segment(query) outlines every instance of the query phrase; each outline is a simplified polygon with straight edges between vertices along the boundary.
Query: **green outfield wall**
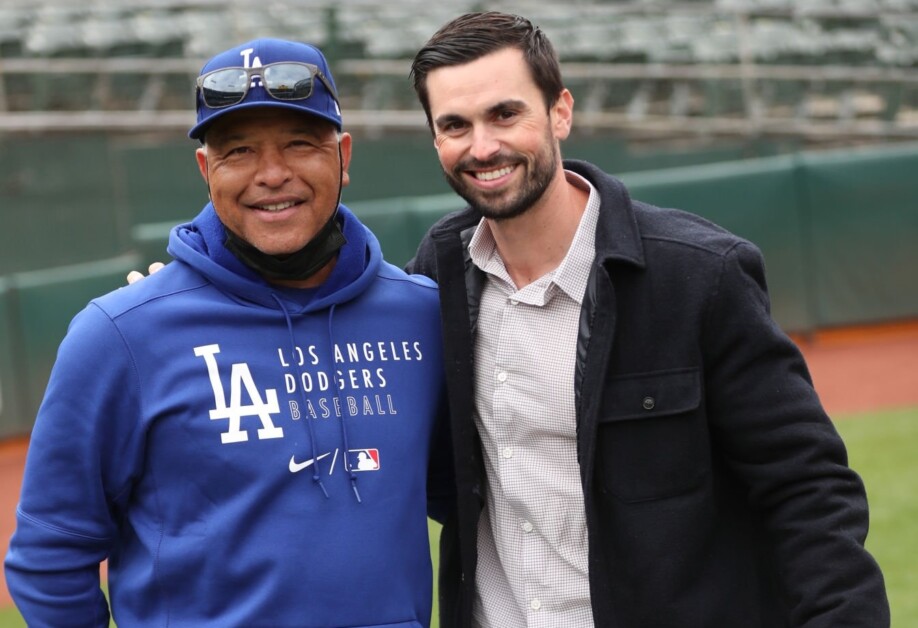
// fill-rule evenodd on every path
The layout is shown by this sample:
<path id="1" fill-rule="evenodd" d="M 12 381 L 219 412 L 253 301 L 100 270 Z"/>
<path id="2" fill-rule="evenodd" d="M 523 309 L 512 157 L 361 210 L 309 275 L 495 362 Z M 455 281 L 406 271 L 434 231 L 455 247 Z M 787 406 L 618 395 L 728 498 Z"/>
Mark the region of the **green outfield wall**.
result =
<path id="1" fill-rule="evenodd" d="M 21 348 L 17 346 L 20 335 L 18 328 L 13 325 L 18 308 L 14 300 L 14 295 L 8 280 L 0 278 L 0 437 L 26 432 L 31 424 L 31 418 L 34 414 L 30 405 L 24 402 L 25 389 L 28 384 L 25 374 L 22 370 L 23 360 Z"/>
<path id="2" fill-rule="evenodd" d="M 636 200 L 693 211 L 756 243 L 765 256 L 774 316 L 787 331 L 802 332 L 836 326 L 885 322 L 918 317 L 918 144 L 824 152 L 795 152 L 743 160 L 740 147 L 721 147 L 694 155 L 638 156 L 608 140 L 578 143 L 565 154 L 590 159 L 622 177 Z M 206 189 L 195 168 L 192 145 L 131 138 L 69 138 L 8 150 L 10 142 L 0 141 L 0 243 L 0 436 L 28 433 L 59 345 L 71 318 L 94 296 L 121 287 L 128 270 L 144 268 L 150 261 L 169 260 L 164 248 L 170 227 L 193 216 L 206 200 Z M 445 185 L 427 136 L 395 147 L 373 142 L 352 165 L 353 185 L 345 191 L 345 201 L 378 236 L 388 260 L 402 266 L 411 257 L 421 236 L 437 218 L 464 205 Z M 677 167 L 635 171 L 640 163 L 682 163 Z M 609 149 L 606 163 L 601 159 L 603 145 Z"/>

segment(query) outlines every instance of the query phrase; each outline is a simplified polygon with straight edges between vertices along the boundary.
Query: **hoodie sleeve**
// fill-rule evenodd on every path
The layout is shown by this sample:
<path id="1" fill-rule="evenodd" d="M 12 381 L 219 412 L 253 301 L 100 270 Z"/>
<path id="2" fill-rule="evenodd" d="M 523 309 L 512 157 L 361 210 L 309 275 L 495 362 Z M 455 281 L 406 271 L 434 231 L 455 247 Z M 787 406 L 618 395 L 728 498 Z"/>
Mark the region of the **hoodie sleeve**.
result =
<path id="1" fill-rule="evenodd" d="M 108 604 L 100 588 L 99 564 L 109 556 L 119 514 L 128 496 L 130 478 L 136 474 L 142 457 L 142 432 L 138 418 L 139 394 L 137 375 L 124 342 L 110 318 L 93 304 L 75 317 L 59 350 L 31 437 L 17 515 L 17 525 L 4 563 L 8 589 L 29 626 L 109 626 Z"/>

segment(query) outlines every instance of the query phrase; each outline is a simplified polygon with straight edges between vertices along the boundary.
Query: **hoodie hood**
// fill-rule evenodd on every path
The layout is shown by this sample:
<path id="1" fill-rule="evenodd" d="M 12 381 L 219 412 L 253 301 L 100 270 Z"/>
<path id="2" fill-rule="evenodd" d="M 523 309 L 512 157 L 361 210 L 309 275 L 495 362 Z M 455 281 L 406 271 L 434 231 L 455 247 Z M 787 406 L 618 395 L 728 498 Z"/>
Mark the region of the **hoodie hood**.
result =
<path id="1" fill-rule="evenodd" d="M 370 286 L 383 261 L 379 242 L 372 233 L 361 224 L 347 207 L 339 204 L 338 215 L 347 244 L 339 252 L 336 264 L 329 278 L 318 288 L 310 290 L 292 290 L 269 283 L 244 264 L 225 247 L 226 231 L 212 204 L 208 203 L 193 221 L 174 227 L 170 234 L 167 252 L 176 259 L 190 266 L 209 280 L 219 289 L 238 302 L 275 309 L 286 309 L 291 315 L 315 311 L 346 302 L 357 297 Z M 277 299 L 284 301 L 283 308 Z"/>

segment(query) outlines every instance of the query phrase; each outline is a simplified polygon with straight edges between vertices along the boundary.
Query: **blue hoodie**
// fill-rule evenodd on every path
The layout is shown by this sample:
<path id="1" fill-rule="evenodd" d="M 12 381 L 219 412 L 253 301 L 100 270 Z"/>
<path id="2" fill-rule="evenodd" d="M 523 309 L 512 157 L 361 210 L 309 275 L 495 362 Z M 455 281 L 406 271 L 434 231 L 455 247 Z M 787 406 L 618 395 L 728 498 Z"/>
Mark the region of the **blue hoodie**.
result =
<path id="1" fill-rule="evenodd" d="M 316 290 L 286 290 L 264 282 L 223 248 L 224 229 L 209 204 L 193 222 L 173 229 L 168 250 L 176 260 L 155 275 L 92 301 L 73 321 L 61 347 L 33 430 L 14 536 L 5 562 L 8 587 L 29 626 L 108 626 L 108 608 L 99 586 L 99 563 L 108 558 L 109 592 L 115 621 L 122 626 L 295 626 L 300 627 L 427 626 L 430 620 L 432 579 L 427 532 L 427 492 L 448 498 L 448 481 L 428 485 L 428 465 L 449 460 L 448 448 L 435 443 L 444 401 L 437 288 L 430 280 L 407 274 L 383 261 L 377 239 L 342 205 L 339 212 L 347 242 L 329 279 Z"/>

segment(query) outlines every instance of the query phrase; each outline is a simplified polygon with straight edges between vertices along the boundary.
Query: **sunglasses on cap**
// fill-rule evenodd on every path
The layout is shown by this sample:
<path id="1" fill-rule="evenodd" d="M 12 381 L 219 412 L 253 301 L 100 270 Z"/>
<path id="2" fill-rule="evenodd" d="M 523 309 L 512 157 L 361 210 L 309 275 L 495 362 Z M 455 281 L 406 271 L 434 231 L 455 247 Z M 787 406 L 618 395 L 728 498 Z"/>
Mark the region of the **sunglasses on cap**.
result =
<path id="1" fill-rule="evenodd" d="M 298 62 L 276 62 L 253 68 L 234 67 L 218 69 L 207 73 L 197 78 L 196 88 L 205 106 L 215 109 L 231 106 L 243 101 L 251 85 L 253 76 L 259 76 L 262 86 L 271 97 L 280 101 L 291 101 L 307 99 L 313 94 L 316 77 L 321 81 L 333 99 L 338 102 L 336 91 L 328 79 L 316 65 Z"/>

